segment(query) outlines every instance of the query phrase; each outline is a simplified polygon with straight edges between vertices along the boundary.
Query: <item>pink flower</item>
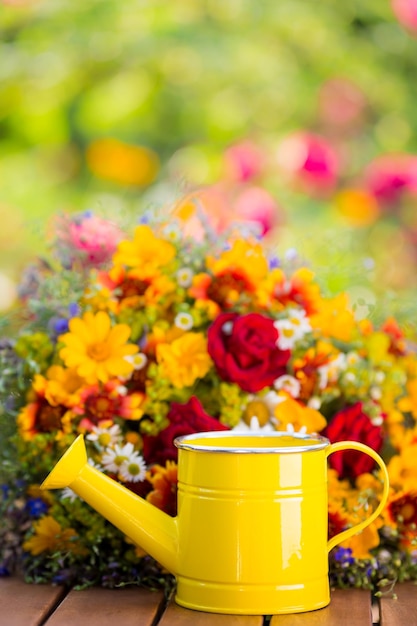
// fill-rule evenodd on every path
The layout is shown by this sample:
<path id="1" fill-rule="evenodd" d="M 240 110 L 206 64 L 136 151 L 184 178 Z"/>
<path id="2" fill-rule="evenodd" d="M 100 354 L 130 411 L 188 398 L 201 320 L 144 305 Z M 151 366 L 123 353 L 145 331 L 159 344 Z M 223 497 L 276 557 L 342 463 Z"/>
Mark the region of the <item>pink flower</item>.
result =
<path id="1" fill-rule="evenodd" d="M 283 221 L 283 211 L 273 197 L 263 188 L 256 186 L 248 186 L 240 184 L 223 182 L 190 192 L 187 198 L 187 202 L 179 205 L 174 215 L 182 220 L 182 231 L 185 236 L 201 241 L 207 231 L 207 224 L 214 234 L 232 230 L 237 225 L 255 227 L 255 232 L 262 236 L 274 228 Z"/>
<path id="2" fill-rule="evenodd" d="M 264 167 L 265 159 L 264 155 L 258 147 L 249 141 L 243 141 L 230 147 L 225 152 L 224 157 L 226 169 L 226 173 L 233 181 L 240 182 L 245 182 L 250 181 L 260 175 Z"/>
<path id="3" fill-rule="evenodd" d="M 265 235 L 275 226 L 279 219 L 281 212 L 275 200 L 267 191 L 260 187 L 251 186 L 243 189 L 236 199 L 234 207 L 236 218 L 239 222 L 251 222 L 258 225 L 261 237 Z"/>
<path id="4" fill-rule="evenodd" d="M 332 145 L 324 137 L 305 131 L 299 131 L 285 138 L 278 148 L 277 158 L 278 164 L 283 173 L 287 174 L 291 181 L 306 192 L 320 195 L 330 192 L 336 185 L 339 169 L 338 157 Z"/>
<path id="5" fill-rule="evenodd" d="M 368 190 L 376 199 L 381 204 L 387 206 L 392 205 L 400 201 L 405 193 L 417 193 L 417 156 L 408 154 L 397 154 L 395 155 L 383 155 L 375 159 L 368 167 L 365 173 L 365 184 Z"/>
<path id="6" fill-rule="evenodd" d="M 417 33 L 417 0 L 392 0 L 391 3 L 393 11 L 397 19 L 400 23 L 408 29 Z"/>
<path id="7" fill-rule="evenodd" d="M 75 260 L 79 260 L 85 266 L 97 266 L 109 262 L 118 244 L 125 236 L 118 226 L 110 221 L 87 212 L 80 215 L 72 216 L 65 215 L 58 218 L 56 228 L 58 241 L 57 248 L 62 264 L 66 267 L 71 267 Z"/>
<path id="8" fill-rule="evenodd" d="M 319 113 L 323 123 L 340 131 L 350 130 L 360 125 L 363 120 L 366 107 L 366 100 L 364 95 L 360 89 L 352 82 L 347 79 L 342 77 L 331 79 L 323 83 L 320 90 L 319 99 Z"/>
<path id="9" fill-rule="evenodd" d="M 79 222 L 74 221 L 69 224 L 69 233 L 70 243 L 77 249 L 86 253 L 88 259 L 92 264 L 102 263 L 111 258 L 116 249 L 117 245 L 123 237 L 123 233 L 116 225 L 109 221 L 96 216 L 87 214 L 86 217 Z"/>

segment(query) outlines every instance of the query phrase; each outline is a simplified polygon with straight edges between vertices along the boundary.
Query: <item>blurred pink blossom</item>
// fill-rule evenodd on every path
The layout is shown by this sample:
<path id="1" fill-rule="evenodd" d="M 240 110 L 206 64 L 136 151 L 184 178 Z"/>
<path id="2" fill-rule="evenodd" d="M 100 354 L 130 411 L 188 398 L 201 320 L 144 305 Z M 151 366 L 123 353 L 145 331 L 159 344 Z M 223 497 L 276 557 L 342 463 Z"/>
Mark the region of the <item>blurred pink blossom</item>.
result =
<path id="1" fill-rule="evenodd" d="M 386 154 L 378 157 L 369 164 L 365 172 L 365 186 L 373 195 L 381 205 L 390 206 L 400 201 L 404 194 L 413 194 L 417 193 L 417 156 L 409 154 L 396 154 L 390 155 Z"/>
<path id="2" fill-rule="evenodd" d="M 323 124 L 337 128 L 339 130 L 350 130 L 360 125 L 363 120 L 366 107 L 366 100 L 364 94 L 354 83 L 345 78 L 341 77 L 327 80 L 321 87 L 319 95 L 319 113 Z"/>
<path id="3" fill-rule="evenodd" d="M 242 190 L 235 200 L 234 207 L 234 212 L 238 221 L 249 222 L 259 224 L 261 237 L 265 235 L 278 223 L 281 212 L 274 198 L 263 188 L 255 186 L 251 186 Z"/>
<path id="4" fill-rule="evenodd" d="M 231 146 L 224 152 L 224 157 L 226 173 L 226 177 L 238 182 L 245 182 L 250 181 L 259 176 L 263 171 L 265 163 L 265 157 L 260 148 L 250 141 L 246 140 Z"/>
<path id="5" fill-rule="evenodd" d="M 417 33 L 417 0 L 391 0 L 391 4 L 393 12 L 397 19 L 401 24 L 412 32 Z"/>
<path id="6" fill-rule="evenodd" d="M 218 234 L 233 230 L 236 227 L 248 227 L 259 236 L 264 236 L 283 222 L 283 211 L 271 194 L 259 186 L 233 185 L 222 183 L 217 184 L 190 192 L 184 200 L 176 208 L 174 215 L 179 216 L 183 223 L 182 228 L 185 235 L 200 241 L 208 228 Z"/>
<path id="7" fill-rule="evenodd" d="M 328 140 L 321 136 L 307 131 L 298 131 L 285 138 L 278 147 L 277 156 L 278 165 L 282 172 L 288 176 L 292 182 L 308 193 L 321 195 L 326 194 L 333 190 L 336 185 L 339 172 L 339 160 L 335 150 Z"/>
<path id="8" fill-rule="evenodd" d="M 81 254 L 82 261 L 91 265 L 100 265 L 105 263 L 110 260 L 118 244 L 123 239 L 124 234 L 117 225 L 110 221 L 87 212 L 73 217 L 64 216 L 59 219 L 57 229 L 57 234 L 60 241 L 60 250 L 66 257 L 66 265 L 71 265 L 77 256 L 77 253 Z"/>

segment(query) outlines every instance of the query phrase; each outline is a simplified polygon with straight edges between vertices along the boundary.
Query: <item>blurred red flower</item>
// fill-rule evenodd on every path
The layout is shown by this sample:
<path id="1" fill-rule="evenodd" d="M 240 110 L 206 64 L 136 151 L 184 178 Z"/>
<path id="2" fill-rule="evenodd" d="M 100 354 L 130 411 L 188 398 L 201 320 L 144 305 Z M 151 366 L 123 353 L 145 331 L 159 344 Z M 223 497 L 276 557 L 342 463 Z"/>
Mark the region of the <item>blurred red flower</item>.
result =
<path id="1" fill-rule="evenodd" d="M 364 411 L 361 402 L 346 408 L 338 412 L 322 433 L 327 438 L 333 443 L 346 440 L 364 443 L 377 452 L 380 452 L 383 442 L 383 435 L 381 426 L 374 425 L 371 421 L 369 417 Z M 375 465 L 374 460 L 370 457 L 361 452 L 353 450 L 347 450 L 334 453 L 329 456 L 329 463 L 332 468 L 336 470 L 340 478 L 347 478 L 354 479 L 361 474 L 372 471 Z"/>
<path id="2" fill-rule="evenodd" d="M 156 436 L 143 435 L 143 455 L 147 464 L 158 463 L 165 466 L 166 460 L 177 460 L 178 454 L 177 449 L 174 444 L 174 440 L 176 437 L 199 432 L 204 432 L 224 430 L 230 430 L 217 419 L 206 413 L 199 400 L 193 395 L 186 404 L 172 403 L 168 416 L 170 424 Z"/>

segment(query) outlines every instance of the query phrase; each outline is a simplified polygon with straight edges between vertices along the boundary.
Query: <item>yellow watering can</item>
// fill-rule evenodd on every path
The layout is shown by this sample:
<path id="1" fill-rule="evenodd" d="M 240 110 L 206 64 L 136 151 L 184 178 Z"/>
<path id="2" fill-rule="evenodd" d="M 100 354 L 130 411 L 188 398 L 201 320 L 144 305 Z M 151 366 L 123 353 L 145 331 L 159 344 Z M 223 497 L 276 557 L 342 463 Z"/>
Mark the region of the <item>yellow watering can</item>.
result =
<path id="1" fill-rule="evenodd" d="M 178 468 L 178 517 L 171 517 L 89 465 L 82 436 L 78 437 L 43 483 L 43 489 L 69 487 L 177 577 L 176 602 L 182 606 L 202 611 L 238 614 L 277 614 L 309 611 L 326 606 L 330 602 L 328 575 L 328 550 L 362 530 L 380 514 L 387 500 L 389 487 L 387 471 L 384 462 L 376 452 L 363 444 L 348 441 L 332 444 L 323 436 L 294 433 L 241 433 L 223 431 L 188 435 L 174 440 L 179 451 Z M 359 450 L 371 456 L 381 469 L 384 480 L 382 498 L 377 508 L 367 519 L 327 541 L 328 521 L 327 458 L 331 453 L 347 449 Z"/>

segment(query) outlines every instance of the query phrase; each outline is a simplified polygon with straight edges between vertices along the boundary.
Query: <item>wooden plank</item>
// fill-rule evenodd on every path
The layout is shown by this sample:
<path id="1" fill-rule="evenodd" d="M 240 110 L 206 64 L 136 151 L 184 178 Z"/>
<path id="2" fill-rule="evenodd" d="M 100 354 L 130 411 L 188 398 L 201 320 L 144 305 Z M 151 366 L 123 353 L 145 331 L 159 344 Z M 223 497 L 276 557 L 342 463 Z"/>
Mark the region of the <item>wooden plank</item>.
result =
<path id="1" fill-rule="evenodd" d="M 158 625 L 159 626 L 194 626 L 198 623 L 198 626 L 262 626 L 263 622 L 263 616 L 246 616 L 219 614 L 214 613 L 202 612 L 188 609 L 178 606 L 172 598 Z"/>
<path id="2" fill-rule="evenodd" d="M 10 577 L 0 578 L 0 626 L 39 626 L 54 609 L 65 595 L 65 588 L 48 585 L 38 585 L 28 584 L 19 578 Z"/>
<path id="3" fill-rule="evenodd" d="M 89 588 L 85 590 L 77 591 L 73 590 L 69 592 L 62 603 L 46 622 L 46 626 L 72 626 L 76 625 L 103 626 L 150 626 L 155 622 L 160 606 L 163 601 L 163 592 L 155 592 L 135 587 L 130 587 L 113 590 L 100 588 Z"/>
<path id="4" fill-rule="evenodd" d="M 349 589 L 343 590 L 337 589 L 332 592 L 330 605 L 322 609 L 310 612 L 287 615 L 277 615 L 272 617 L 270 626 L 372 626 L 371 603 L 371 595 L 369 591 L 353 589 Z"/>
<path id="5" fill-rule="evenodd" d="M 407 582 L 396 585 L 393 591 L 398 597 L 394 598 L 387 595 L 380 598 L 380 622 L 381 626 L 411 626 L 417 623 L 417 586 L 411 582 Z"/>

